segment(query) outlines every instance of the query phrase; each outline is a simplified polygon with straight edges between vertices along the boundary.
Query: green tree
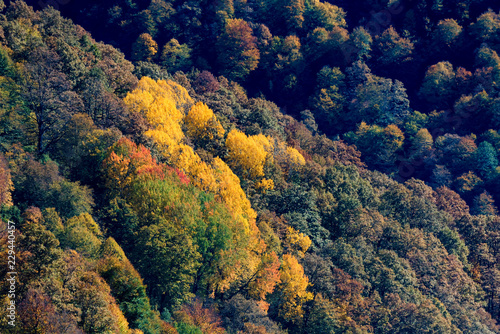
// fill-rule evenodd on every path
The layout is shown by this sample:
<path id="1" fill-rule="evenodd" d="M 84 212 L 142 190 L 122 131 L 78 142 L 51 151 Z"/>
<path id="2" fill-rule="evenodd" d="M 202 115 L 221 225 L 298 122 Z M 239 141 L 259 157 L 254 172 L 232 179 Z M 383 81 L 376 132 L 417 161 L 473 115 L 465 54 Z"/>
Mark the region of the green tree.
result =
<path id="1" fill-rule="evenodd" d="M 162 63 L 167 69 L 171 73 L 178 71 L 185 71 L 189 70 L 192 64 L 191 55 L 192 50 L 189 46 L 185 44 L 180 44 L 174 37 L 163 47 L 161 58 Z"/>
<path id="2" fill-rule="evenodd" d="M 490 10 L 489 10 L 477 18 L 476 22 L 471 25 L 471 31 L 473 35 L 478 41 L 483 42 L 487 42 L 493 46 L 497 47 L 500 40 L 498 36 L 498 32 L 500 31 L 500 18 L 498 14 Z"/>
<path id="3" fill-rule="evenodd" d="M 71 91 L 71 86 L 65 75 L 59 70 L 61 65 L 59 57 L 56 53 L 46 48 L 42 47 L 33 50 L 30 56 L 29 61 L 24 68 L 24 78 L 22 87 L 23 91 L 22 94 L 27 106 L 32 113 L 31 116 L 36 123 L 36 143 L 37 151 L 40 156 L 45 153 L 61 138 L 65 131 L 65 123 L 70 119 L 71 115 L 83 109 L 83 104 L 80 98 L 75 92 Z"/>
<path id="4" fill-rule="evenodd" d="M 364 27 L 360 26 L 361 27 L 357 27 L 351 32 L 349 42 L 352 50 L 346 48 L 346 56 L 351 59 L 348 59 L 353 61 L 358 60 L 364 61 L 370 58 L 371 56 L 370 54 L 372 50 L 373 38 L 369 33 Z"/>
<path id="5" fill-rule="evenodd" d="M 346 18 L 346 12 L 341 8 L 329 2 L 324 2 L 317 0 L 313 1 L 306 1 L 307 6 L 304 15 L 305 20 L 304 25 L 310 30 L 314 29 L 317 27 L 321 27 L 327 30 L 331 30 L 335 27 L 345 27 L 347 26 L 345 18 Z"/>
<path id="6" fill-rule="evenodd" d="M 65 231 L 61 241 L 62 241 L 62 247 L 74 249 L 84 256 L 90 258 L 99 258 L 102 242 L 102 233 L 98 224 L 94 220 L 91 215 L 87 213 L 83 213 L 68 220 L 65 225 Z"/>
<path id="7" fill-rule="evenodd" d="M 365 160 L 369 166 L 387 171 L 393 166 L 396 160 L 396 154 L 402 147 L 405 137 L 401 130 L 395 125 L 389 125 L 385 128 L 375 125 L 367 125 L 366 123 L 362 122 L 358 127 L 357 131 L 346 134 L 346 139 L 356 145 L 359 150 L 365 155 Z"/>
<path id="8" fill-rule="evenodd" d="M 399 64 L 411 60 L 412 55 L 414 48 L 414 44 L 407 38 L 401 37 L 395 29 L 391 26 L 375 38 L 374 44 L 375 48 L 375 59 L 381 64 L 385 66 Z"/>
<path id="9" fill-rule="evenodd" d="M 116 299 L 125 316 L 130 323 L 130 327 L 140 329 L 146 334 L 156 334 L 161 333 L 162 327 L 162 322 L 159 317 L 159 313 L 152 310 L 149 299 L 146 294 L 146 287 L 143 283 L 139 274 L 132 265 L 121 248 L 113 238 L 108 238 L 103 244 L 101 257 L 97 267 L 100 274 L 110 286 L 112 294 Z"/>
<path id="10" fill-rule="evenodd" d="M 147 290 L 153 301 L 160 309 L 177 307 L 188 300 L 192 296 L 191 287 L 194 282 L 196 271 L 199 266 L 200 255 L 197 251 L 192 239 L 184 228 L 176 225 L 162 218 L 159 223 L 141 228 L 136 239 L 136 245 L 133 252 L 133 261 L 142 273 L 147 285 Z"/>
<path id="11" fill-rule="evenodd" d="M 445 52 L 449 50 L 455 46 L 462 32 L 463 28 L 458 24 L 456 20 L 452 19 L 446 19 L 438 22 L 437 26 L 432 33 L 432 37 L 433 47 L 434 47 L 441 52 Z"/>
<path id="12" fill-rule="evenodd" d="M 497 152 L 494 148 L 489 142 L 483 141 L 478 146 L 473 158 L 476 169 L 480 177 L 486 180 L 494 173 L 499 164 L 497 156 Z"/>
<path id="13" fill-rule="evenodd" d="M 323 131 L 330 133 L 340 132 L 343 128 L 342 120 L 344 117 L 343 113 L 344 109 L 345 97 L 341 94 L 345 86 L 345 75 L 341 72 L 339 68 L 331 68 L 326 66 L 321 69 L 317 76 L 317 81 L 316 92 L 310 99 L 309 105 L 313 111 L 316 118 L 320 120 Z"/>
<path id="14" fill-rule="evenodd" d="M 427 71 L 423 82 L 419 92 L 422 98 L 429 102 L 434 107 L 442 108 L 448 106 L 453 103 L 456 96 L 455 76 L 455 72 L 451 63 L 447 62 L 440 62 L 429 67 Z"/>
<path id="15" fill-rule="evenodd" d="M 401 125 L 410 114 L 410 104 L 406 90 L 402 82 L 398 80 L 393 80 L 370 75 L 367 81 L 357 87 L 355 92 L 356 98 L 352 100 L 349 106 L 350 111 L 349 118 L 352 122 L 357 124 L 361 121 L 382 126 L 387 126 L 391 124 Z"/>

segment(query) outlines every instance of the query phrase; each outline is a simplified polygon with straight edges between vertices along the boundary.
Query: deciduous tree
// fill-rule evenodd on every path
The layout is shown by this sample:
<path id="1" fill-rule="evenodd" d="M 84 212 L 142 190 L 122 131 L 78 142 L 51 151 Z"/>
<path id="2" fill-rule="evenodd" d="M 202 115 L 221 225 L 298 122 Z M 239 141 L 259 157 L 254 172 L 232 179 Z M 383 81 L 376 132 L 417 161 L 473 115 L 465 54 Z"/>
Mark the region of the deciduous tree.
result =
<path id="1" fill-rule="evenodd" d="M 217 41 L 218 62 L 222 70 L 222 74 L 229 79 L 238 80 L 244 80 L 248 75 L 252 71 L 257 67 L 260 57 L 260 53 L 256 45 L 257 40 L 253 33 L 252 29 L 247 22 L 241 19 L 230 19 L 227 23 L 224 31 L 219 37 Z"/>

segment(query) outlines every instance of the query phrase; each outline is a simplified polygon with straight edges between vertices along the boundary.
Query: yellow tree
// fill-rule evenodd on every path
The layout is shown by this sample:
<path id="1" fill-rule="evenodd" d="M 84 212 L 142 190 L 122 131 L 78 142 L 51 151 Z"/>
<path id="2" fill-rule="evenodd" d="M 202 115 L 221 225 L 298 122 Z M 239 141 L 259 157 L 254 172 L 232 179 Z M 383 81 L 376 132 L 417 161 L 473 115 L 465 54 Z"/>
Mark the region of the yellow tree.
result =
<path id="1" fill-rule="evenodd" d="M 184 122 L 186 126 L 188 136 L 196 141 L 195 142 L 204 147 L 223 138 L 225 131 L 210 108 L 205 104 L 201 102 L 197 102 L 191 109 L 184 118 Z"/>
<path id="2" fill-rule="evenodd" d="M 259 178 L 264 176 L 264 164 L 268 155 L 266 148 L 270 148 L 271 144 L 265 136 L 254 136 L 248 137 L 242 132 L 234 128 L 228 135 L 226 141 L 226 145 L 228 152 L 228 162 L 232 169 L 237 171 L 242 177 L 249 179 Z"/>
<path id="3" fill-rule="evenodd" d="M 312 293 L 307 291 L 309 284 L 307 276 L 305 276 L 303 267 L 298 262 L 294 256 L 286 253 L 283 257 L 282 264 L 280 270 L 280 275 L 281 283 L 277 286 L 281 293 L 279 311 L 279 315 L 288 321 L 295 323 L 299 322 L 303 316 L 303 304 L 312 299 L 313 297 Z"/>
<path id="4" fill-rule="evenodd" d="M 128 94 L 124 100 L 125 103 L 131 111 L 141 113 L 152 126 L 152 129 L 148 130 L 145 135 L 153 140 L 167 160 L 172 160 L 174 153 L 178 152 L 177 148 L 184 135 L 182 131 L 181 124 L 185 112 L 193 102 L 186 90 L 182 87 L 174 82 L 161 80 L 157 81 L 147 77 L 143 77 L 140 81 L 136 89 Z"/>
<path id="5" fill-rule="evenodd" d="M 125 97 L 125 103 L 131 111 L 141 113 L 150 124 L 150 129 L 144 134 L 151 139 L 157 150 L 168 163 L 185 172 L 193 184 L 201 190 L 212 193 L 230 209 L 234 226 L 229 227 L 234 231 L 232 243 L 238 246 L 222 255 L 221 263 L 227 263 L 231 265 L 222 266 L 214 276 L 211 283 L 215 292 L 222 292 L 234 285 L 246 281 L 260 270 L 261 256 L 266 248 L 265 244 L 260 238 L 259 231 L 256 225 L 256 214 L 242 188 L 239 179 L 224 161 L 217 157 L 208 163 L 204 161 L 194 152 L 193 148 L 185 144 L 182 123 L 186 122 L 187 133 L 193 136 L 206 136 L 207 128 L 212 127 L 214 136 L 222 136 L 223 130 L 210 109 L 205 105 L 200 103 L 191 108 L 193 101 L 185 89 L 171 81 L 156 81 L 146 77 L 140 80 L 138 87 Z M 260 153 L 256 172 L 252 169 L 252 173 L 263 176 L 263 164 L 268 153 L 265 148 L 270 149 L 271 145 L 266 137 L 258 136 L 250 138 L 240 132 L 234 132 L 242 135 L 243 141 L 250 143 L 250 147 L 243 145 L 249 156 L 256 154 L 251 148 L 258 148 Z M 116 175 L 127 175 L 126 167 L 129 162 L 120 160 L 115 157 L 113 163 L 117 168 Z M 125 160 L 129 157 L 120 157 Z M 236 156 L 243 159 L 241 155 Z"/>
<path id="6" fill-rule="evenodd" d="M 306 235 L 300 232 L 289 226 L 286 234 L 284 242 L 284 246 L 296 256 L 300 258 L 304 257 L 306 251 L 308 250 L 312 243 L 311 239 Z"/>
<path id="7" fill-rule="evenodd" d="M 11 206 L 12 204 L 12 197 L 11 192 L 13 189 L 13 183 L 11 179 L 10 168 L 9 170 L 8 162 L 1 152 L 0 155 L 0 205 Z"/>
<path id="8" fill-rule="evenodd" d="M 152 61 L 158 52 L 158 44 L 153 40 L 152 36 L 147 33 L 142 33 L 138 38 L 132 47 L 132 56 L 133 60 L 142 61 Z"/>

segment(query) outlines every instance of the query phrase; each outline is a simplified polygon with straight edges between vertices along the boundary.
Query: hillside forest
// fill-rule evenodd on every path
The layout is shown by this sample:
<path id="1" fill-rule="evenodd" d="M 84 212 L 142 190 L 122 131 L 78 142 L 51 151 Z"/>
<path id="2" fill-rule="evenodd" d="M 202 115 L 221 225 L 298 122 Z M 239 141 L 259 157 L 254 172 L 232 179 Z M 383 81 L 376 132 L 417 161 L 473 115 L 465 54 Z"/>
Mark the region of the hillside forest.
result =
<path id="1" fill-rule="evenodd" d="M 149 0 L 74 0 L 0 1 L 0 333 L 25 334 L 319 334 L 500 333 L 500 2 L 484 0 Z"/>

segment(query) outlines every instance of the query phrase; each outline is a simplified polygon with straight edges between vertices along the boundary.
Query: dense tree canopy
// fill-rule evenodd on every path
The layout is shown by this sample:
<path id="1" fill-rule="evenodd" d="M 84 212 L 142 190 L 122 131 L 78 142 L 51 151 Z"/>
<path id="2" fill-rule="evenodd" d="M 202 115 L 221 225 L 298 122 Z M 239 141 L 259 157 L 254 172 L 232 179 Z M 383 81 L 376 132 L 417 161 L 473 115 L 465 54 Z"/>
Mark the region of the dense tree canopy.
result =
<path id="1" fill-rule="evenodd" d="M 499 247 L 500 155 L 500 56 L 500 5 L 487 1 L 328 1 L 312 0 L 232 1 L 129 0 L 89 2 L 0 0 L 0 333 L 244 334 L 369 333 L 496 333 L 500 331 L 500 251 Z M 15 301 L 16 325 L 9 324 L 8 308 Z M 10 295 L 12 271 L 17 273 L 15 299 Z"/>

